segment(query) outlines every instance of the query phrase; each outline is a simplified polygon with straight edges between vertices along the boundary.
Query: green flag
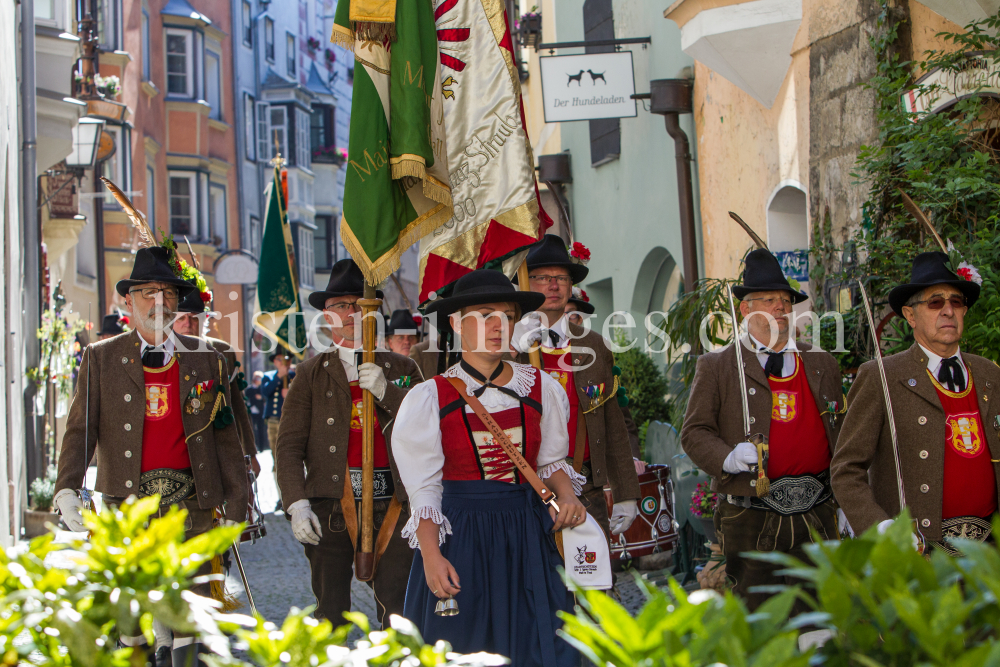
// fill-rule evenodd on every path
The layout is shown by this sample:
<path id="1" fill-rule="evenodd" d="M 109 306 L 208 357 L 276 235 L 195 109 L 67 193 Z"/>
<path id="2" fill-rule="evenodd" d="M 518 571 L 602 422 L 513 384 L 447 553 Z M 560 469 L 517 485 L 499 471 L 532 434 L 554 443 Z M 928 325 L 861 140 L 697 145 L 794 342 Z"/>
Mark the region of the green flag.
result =
<path id="1" fill-rule="evenodd" d="M 288 223 L 286 203 L 279 170 L 275 168 L 273 181 L 265 195 L 268 201 L 259 261 L 259 268 L 256 297 L 255 329 L 264 329 L 300 360 L 303 356 L 307 341 L 305 324 L 300 305 L 291 231 Z M 295 338 L 289 338 L 289 320 L 294 323 Z"/>
<path id="2" fill-rule="evenodd" d="M 381 23 L 379 33 L 396 36 L 376 41 L 355 36 L 368 34 L 364 23 L 351 22 L 351 13 L 364 16 L 363 0 L 339 1 L 332 40 L 353 49 L 356 61 L 341 231 L 343 243 L 362 270 L 368 284 L 379 284 L 400 266 L 400 255 L 411 245 L 452 218 L 437 35 L 432 4 L 429 0 L 396 0 L 394 28 L 390 31 Z"/>

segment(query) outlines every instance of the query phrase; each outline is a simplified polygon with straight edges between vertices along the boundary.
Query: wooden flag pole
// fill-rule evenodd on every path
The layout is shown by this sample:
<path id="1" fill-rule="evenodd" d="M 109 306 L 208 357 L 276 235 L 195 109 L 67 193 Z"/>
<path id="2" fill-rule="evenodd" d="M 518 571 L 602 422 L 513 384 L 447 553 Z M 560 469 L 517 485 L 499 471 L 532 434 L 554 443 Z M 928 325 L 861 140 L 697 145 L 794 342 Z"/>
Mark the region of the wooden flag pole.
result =
<path id="1" fill-rule="evenodd" d="M 525 257 L 518 269 L 518 286 L 521 291 L 530 291 L 527 262 Z M 529 360 L 531 365 L 537 369 L 541 369 L 540 345 L 535 344 L 529 350 Z"/>
<path id="2" fill-rule="evenodd" d="M 373 513 L 374 439 L 374 396 L 366 389 L 363 393 L 362 412 L 362 433 L 363 437 L 361 522 L 360 529 L 360 544 L 355 556 L 355 568 L 358 579 L 368 581 L 373 575 L 375 557 Z M 377 297 L 376 287 L 365 282 L 363 299 L 358 302 L 362 310 L 362 363 L 374 363 L 374 352 L 376 345 L 377 330 L 375 314 L 382 303 Z"/>

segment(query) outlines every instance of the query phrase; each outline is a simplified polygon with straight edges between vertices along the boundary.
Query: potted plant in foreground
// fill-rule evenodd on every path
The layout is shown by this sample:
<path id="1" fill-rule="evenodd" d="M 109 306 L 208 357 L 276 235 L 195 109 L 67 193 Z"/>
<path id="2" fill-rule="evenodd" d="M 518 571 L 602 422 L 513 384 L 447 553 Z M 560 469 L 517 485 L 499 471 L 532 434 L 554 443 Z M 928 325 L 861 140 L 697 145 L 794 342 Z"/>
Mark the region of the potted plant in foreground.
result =
<path id="1" fill-rule="evenodd" d="M 710 490 L 710 481 L 697 483 L 696 490 L 692 493 L 690 510 L 692 514 L 699 519 L 702 525 L 707 539 L 713 544 L 717 544 L 718 542 L 714 525 L 714 516 L 718 502 L 718 494 Z"/>
<path id="2" fill-rule="evenodd" d="M 45 477 L 34 479 L 29 488 L 29 494 L 32 508 L 24 511 L 23 519 L 24 539 L 30 539 L 46 533 L 49 529 L 46 524 L 58 525 L 60 519 L 57 513 L 52 512 L 53 500 L 57 476 L 57 467 L 51 464 L 47 469 Z"/>

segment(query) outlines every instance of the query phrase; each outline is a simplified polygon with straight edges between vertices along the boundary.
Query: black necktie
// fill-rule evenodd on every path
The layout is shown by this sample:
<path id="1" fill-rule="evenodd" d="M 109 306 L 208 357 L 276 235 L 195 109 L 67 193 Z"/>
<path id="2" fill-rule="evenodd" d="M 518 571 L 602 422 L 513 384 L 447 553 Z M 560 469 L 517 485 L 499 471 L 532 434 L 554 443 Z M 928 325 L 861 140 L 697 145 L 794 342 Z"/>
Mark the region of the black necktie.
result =
<path id="1" fill-rule="evenodd" d="M 783 374 L 783 370 L 784 362 L 783 358 L 784 352 L 776 352 L 764 351 L 768 356 L 764 366 L 764 370 L 769 377 L 771 376 L 781 378 Z"/>
<path id="2" fill-rule="evenodd" d="M 484 393 L 487 388 L 493 388 L 520 401 L 521 397 L 511 389 L 493 384 L 493 380 L 497 379 L 504 371 L 504 363 L 502 362 L 498 365 L 490 378 L 486 379 L 484 375 L 470 365 L 464 359 L 459 362 L 461 368 L 474 379 L 482 383 L 482 386 L 473 391 L 473 395 L 478 398 Z"/>
<path id="3" fill-rule="evenodd" d="M 547 330 L 550 343 L 551 347 L 557 349 L 559 348 L 561 338 L 559 334 L 551 329 Z"/>
<path id="4" fill-rule="evenodd" d="M 158 369 L 163 367 L 165 354 L 162 350 L 154 347 L 147 347 L 142 354 L 142 363 L 144 367 Z"/>
<path id="5" fill-rule="evenodd" d="M 942 360 L 938 373 L 938 382 L 946 386 L 950 391 L 957 392 L 963 392 L 966 387 L 966 383 L 958 357 L 955 356 Z"/>

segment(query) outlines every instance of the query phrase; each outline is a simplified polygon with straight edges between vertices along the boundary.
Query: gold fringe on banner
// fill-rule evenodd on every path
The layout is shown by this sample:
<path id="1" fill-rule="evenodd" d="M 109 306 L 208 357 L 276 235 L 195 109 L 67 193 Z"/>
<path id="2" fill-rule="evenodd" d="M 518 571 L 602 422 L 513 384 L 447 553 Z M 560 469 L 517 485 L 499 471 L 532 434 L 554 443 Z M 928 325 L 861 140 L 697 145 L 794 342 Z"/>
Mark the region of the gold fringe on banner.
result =
<path id="1" fill-rule="evenodd" d="M 213 580 L 211 583 L 211 595 L 213 599 L 222 603 L 222 611 L 226 614 L 242 607 L 238 599 L 226 590 L 224 580 Z M 217 555 L 211 560 L 212 568 L 212 575 L 224 574 L 222 555 Z"/>
<path id="2" fill-rule="evenodd" d="M 396 32 L 395 25 L 391 23 L 382 23 L 361 22 L 357 23 L 352 23 L 356 34 L 356 38 L 364 42 L 374 42 L 381 45 L 387 41 L 391 42 L 395 42 L 397 37 Z"/>
<path id="3" fill-rule="evenodd" d="M 379 285 L 390 277 L 392 273 L 399 269 L 401 256 L 408 248 L 452 217 L 453 211 L 452 207 L 443 204 L 439 204 L 409 224 L 398 236 L 397 244 L 374 262 L 368 257 L 360 243 L 354 235 L 345 216 L 341 217 L 341 239 L 346 249 L 361 269 L 368 284 Z"/>
<path id="4" fill-rule="evenodd" d="M 331 43 L 338 45 L 353 51 L 356 37 L 354 32 L 335 23 L 333 26 L 330 39 Z"/>
<path id="5" fill-rule="evenodd" d="M 390 158 L 390 164 L 391 178 L 395 180 L 410 177 L 420 179 L 422 183 L 422 191 L 425 196 L 433 201 L 449 206 L 453 205 L 450 188 L 427 173 L 425 159 L 415 154 L 404 154 L 398 157 Z"/>
<path id="6" fill-rule="evenodd" d="M 374 41 L 382 44 L 385 40 L 396 41 L 395 19 L 396 11 L 396 0 L 350 0 L 350 21 L 358 39 L 365 41 Z"/>

